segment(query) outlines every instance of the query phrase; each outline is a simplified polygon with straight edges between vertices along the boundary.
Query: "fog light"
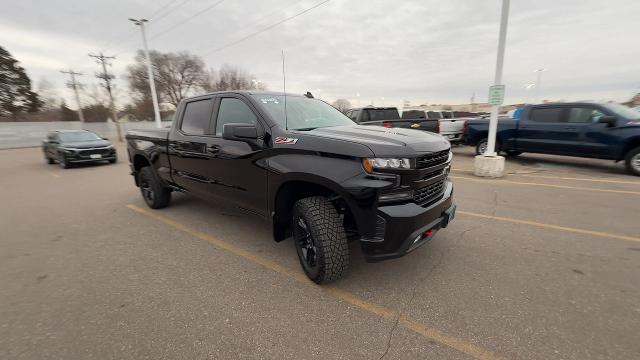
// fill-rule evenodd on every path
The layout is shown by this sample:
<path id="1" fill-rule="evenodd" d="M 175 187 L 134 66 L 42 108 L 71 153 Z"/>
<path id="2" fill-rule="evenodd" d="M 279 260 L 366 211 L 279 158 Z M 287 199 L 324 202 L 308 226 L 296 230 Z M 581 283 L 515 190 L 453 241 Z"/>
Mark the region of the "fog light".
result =
<path id="1" fill-rule="evenodd" d="M 386 193 L 380 194 L 378 198 L 379 202 L 386 202 L 399 201 L 408 200 L 412 198 L 413 196 L 413 192 L 411 191 L 402 191 L 400 192 L 390 193 Z"/>

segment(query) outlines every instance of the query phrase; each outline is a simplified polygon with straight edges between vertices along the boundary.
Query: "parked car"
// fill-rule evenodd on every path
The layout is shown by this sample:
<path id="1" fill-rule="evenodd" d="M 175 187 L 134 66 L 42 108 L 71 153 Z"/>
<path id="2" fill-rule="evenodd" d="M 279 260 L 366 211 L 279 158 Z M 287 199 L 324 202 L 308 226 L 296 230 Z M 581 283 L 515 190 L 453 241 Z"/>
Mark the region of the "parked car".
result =
<path id="1" fill-rule="evenodd" d="M 366 107 L 364 108 L 358 108 L 347 111 L 346 115 L 355 122 L 362 125 L 374 125 L 395 128 L 408 128 L 437 133 L 439 132 L 438 123 L 437 119 L 428 118 L 423 112 L 417 111 L 404 111 L 401 117 L 396 107 Z"/>
<path id="2" fill-rule="evenodd" d="M 620 104 L 577 102 L 575 103 L 554 103 L 524 106 L 519 120 L 508 118 L 499 118 L 497 137 L 497 149 L 513 156 L 526 152 L 551 154 L 625 161 L 628 172 L 640 176 L 640 113 Z M 469 120 L 466 127 L 465 143 L 476 147 L 476 153 L 481 154 L 486 152 L 489 120 Z"/>
<path id="3" fill-rule="evenodd" d="M 457 117 L 468 113 L 448 111 L 430 110 L 432 111 L 427 111 L 430 117 L 435 118 L 439 120 L 439 133 L 448 139 L 452 144 L 456 144 L 462 142 L 463 131 L 465 122 L 470 118 L 462 117 Z"/>
<path id="4" fill-rule="evenodd" d="M 92 132 L 84 130 L 57 130 L 48 133 L 42 147 L 46 161 L 50 164 L 58 162 L 62 168 L 70 168 L 73 164 L 106 161 L 114 164 L 117 160 L 117 153 L 115 147 L 105 138 L 103 138 Z"/>
<path id="5" fill-rule="evenodd" d="M 133 130 L 126 135 L 131 172 L 146 204 L 155 209 L 168 206 L 172 191 L 186 192 L 202 198 L 237 206 L 264 219 L 270 224 L 276 242 L 292 236 L 300 263 L 307 276 L 318 284 L 338 279 L 346 273 L 350 263 L 348 239 L 358 242 L 367 261 L 378 261 L 403 256 L 429 241 L 439 229 L 446 227 L 454 217 L 456 207 L 452 198 L 453 185 L 448 177 L 452 156 L 450 144 L 440 136 L 423 131 L 358 125 L 331 106 L 310 96 L 285 95 L 281 93 L 242 91 L 212 93 L 180 101 L 171 129 Z"/>

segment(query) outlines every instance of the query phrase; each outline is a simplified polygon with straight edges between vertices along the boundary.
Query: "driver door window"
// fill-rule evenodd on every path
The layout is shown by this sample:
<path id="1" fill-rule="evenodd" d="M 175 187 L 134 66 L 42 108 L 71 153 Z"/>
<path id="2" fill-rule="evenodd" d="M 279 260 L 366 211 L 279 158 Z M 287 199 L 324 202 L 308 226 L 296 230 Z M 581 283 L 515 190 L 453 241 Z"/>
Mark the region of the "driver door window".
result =
<path id="1" fill-rule="evenodd" d="M 235 123 L 241 123 L 257 125 L 257 118 L 253 111 L 242 101 L 236 98 L 222 98 L 220 102 L 216 123 L 216 136 L 222 136 L 224 124 Z"/>

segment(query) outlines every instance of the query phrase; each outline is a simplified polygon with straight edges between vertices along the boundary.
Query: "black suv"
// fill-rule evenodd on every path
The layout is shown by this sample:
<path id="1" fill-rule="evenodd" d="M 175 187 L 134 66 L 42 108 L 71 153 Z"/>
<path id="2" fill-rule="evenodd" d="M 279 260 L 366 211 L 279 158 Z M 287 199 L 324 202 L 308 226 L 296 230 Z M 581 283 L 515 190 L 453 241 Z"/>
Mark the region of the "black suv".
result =
<path id="1" fill-rule="evenodd" d="M 69 168 L 72 164 L 79 163 L 106 161 L 114 164 L 117 160 L 116 148 L 106 139 L 101 137 L 94 133 L 84 130 L 57 130 L 48 133 L 45 141 L 43 141 L 43 150 L 45 158 L 50 165 L 57 161 L 62 168 Z"/>

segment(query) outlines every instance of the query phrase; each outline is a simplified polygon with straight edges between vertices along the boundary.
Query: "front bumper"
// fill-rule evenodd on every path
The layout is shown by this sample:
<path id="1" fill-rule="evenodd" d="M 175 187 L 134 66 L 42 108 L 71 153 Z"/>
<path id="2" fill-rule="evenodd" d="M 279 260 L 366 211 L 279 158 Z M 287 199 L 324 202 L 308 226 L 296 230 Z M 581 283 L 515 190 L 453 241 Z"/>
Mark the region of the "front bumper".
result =
<path id="1" fill-rule="evenodd" d="M 117 158 L 117 152 L 114 151 L 112 152 L 100 154 L 100 158 L 92 158 L 90 154 L 83 154 L 76 152 L 73 153 L 69 152 L 64 152 L 62 155 L 68 163 L 89 163 L 94 162 L 116 160 Z"/>
<path id="2" fill-rule="evenodd" d="M 378 229 L 384 228 L 384 238 L 374 239 L 361 239 L 361 245 L 366 261 L 374 262 L 401 257 L 423 245 L 434 237 L 435 233 L 440 229 L 448 226 L 455 216 L 456 206 L 453 202 L 452 196 L 453 192 L 453 184 L 447 180 L 445 190 L 440 200 L 426 207 L 420 206 L 414 203 L 379 207 L 377 212 L 378 220 L 377 225 Z"/>

